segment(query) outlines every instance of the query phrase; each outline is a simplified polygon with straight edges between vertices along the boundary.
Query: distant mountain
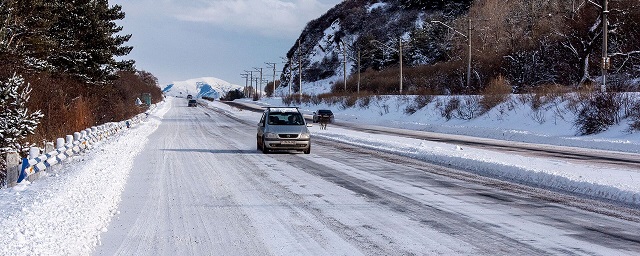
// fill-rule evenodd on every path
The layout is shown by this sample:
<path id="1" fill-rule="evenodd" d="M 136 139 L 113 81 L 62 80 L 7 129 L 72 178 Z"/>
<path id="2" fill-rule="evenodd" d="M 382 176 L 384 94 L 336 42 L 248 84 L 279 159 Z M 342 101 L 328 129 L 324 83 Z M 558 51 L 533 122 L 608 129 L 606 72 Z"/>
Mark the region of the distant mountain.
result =
<path id="1" fill-rule="evenodd" d="M 172 84 L 166 85 L 162 91 L 166 95 L 170 97 L 185 97 L 190 94 L 197 98 L 208 97 L 218 99 L 225 96 L 230 91 L 244 88 L 241 86 L 232 84 L 226 81 L 212 77 L 204 77 L 184 81 L 174 82 Z"/>

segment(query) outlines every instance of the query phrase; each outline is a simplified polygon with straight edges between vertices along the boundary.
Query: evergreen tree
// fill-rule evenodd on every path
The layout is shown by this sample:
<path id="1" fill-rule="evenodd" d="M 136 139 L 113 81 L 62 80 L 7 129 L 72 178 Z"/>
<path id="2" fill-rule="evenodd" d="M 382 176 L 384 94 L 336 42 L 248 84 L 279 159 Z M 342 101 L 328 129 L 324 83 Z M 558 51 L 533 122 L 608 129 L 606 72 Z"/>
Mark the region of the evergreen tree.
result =
<path id="1" fill-rule="evenodd" d="M 103 84 L 115 79 L 117 70 L 133 71 L 134 61 L 128 60 L 118 61 L 114 58 L 129 54 L 133 47 L 123 45 L 130 39 L 131 35 L 118 35 L 123 29 L 114 22 L 123 19 L 125 15 L 120 6 L 116 5 L 110 7 L 107 0 L 62 0 L 58 1 L 38 0 L 27 1 L 13 0 L 0 0 L 0 64 L 18 72 L 48 70 L 57 73 L 73 75 L 93 84 Z M 16 63 L 4 63 L 8 58 L 21 60 Z"/>
<path id="2" fill-rule="evenodd" d="M 53 16 L 50 12 L 49 4 L 44 0 L 21 1 L 13 0 L 0 0 L 0 64 L 4 67 L 5 77 L 10 76 L 13 72 L 27 70 L 40 69 L 44 68 L 45 64 L 42 60 L 45 55 L 43 49 L 51 48 L 53 40 L 47 38 L 47 30 L 51 23 L 51 17 Z"/>
<path id="3" fill-rule="evenodd" d="M 116 61 L 114 57 L 125 56 L 133 49 L 129 46 L 122 46 L 130 39 L 131 35 L 117 35 L 123 29 L 114 22 L 122 19 L 126 16 L 119 5 L 109 7 L 107 0 L 81 0 L 71 1 L 62 1 L 54 7 L 57 11 L 57 18 L 50 31 L 51 37 L 56 39 L 57 45 L 47 60 L 60 72 L 73 74 L 95 84 L 101 84 L 115 79 L 117 70 L 132 71 L 134 62 L 132 60 Z"/>
<path id="4" fill-rule="evenodd" d="M 29 145 L 21 145 L 23 139 L 28 135 L 33 134 L 43 116 L 39 110 L 30 113 L 27 107 L 31 90 L 29 84 L 25 84 L 24 80 L 20 77 L 15 75 L 6 81 L 0 81 L 0 154 L 4 153 L 10 150 L 18 150 Z"/>

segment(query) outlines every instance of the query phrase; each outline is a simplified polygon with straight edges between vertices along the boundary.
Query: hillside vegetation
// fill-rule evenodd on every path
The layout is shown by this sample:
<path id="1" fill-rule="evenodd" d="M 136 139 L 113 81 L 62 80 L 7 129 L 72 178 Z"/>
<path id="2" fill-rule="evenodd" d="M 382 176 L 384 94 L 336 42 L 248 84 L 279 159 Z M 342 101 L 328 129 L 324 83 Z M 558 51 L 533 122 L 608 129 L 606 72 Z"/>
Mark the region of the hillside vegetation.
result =
<path id="1" fill-rule="evenodd" d="M 319 18 L 309 22 L 296 42 L 287 54 L 288 62 L 282 72 L 280 90 L 287 91 L 290 85 L 294 92 L 300 92 L 300 79 L 304 86 L 313 87 L 316 95 L 289 96 L 282 99 L 285 104 L 300 103 L 337 105 L 343 108 L 364 108 L 381 95 L 411 95 L 414 101 L 405 105 L 405 113 L 410 116 L 424 108 L 441 114 L 443 118 L 468 120 L 483 116 L 498 107 L 501 114 L 511 111 L 515 105 L 528 105 L 535 111 L 555 108 L 564 113 L 563 118 L 570 118 L 578 135 L 598 134 L 624 121 L 629 123 L 629 132 L 640 130 L 640 102 L 635 95 L 622 93 L 638 91 L 640 84 L 640 15 L 640 2 L 636 0 L 608 1 L 608 58 L 606 92 L 602 92 L 601 79 L 603 32 L 602 1 L 575 0 L 515 1 L 485 0 L 429 1 L 423 0 L 348 0 L 342 2 Z M 467 73 L 469 43 L 471 47 L 471 69 Z M 346 62 L 346 85 L 342 80 Z M 435 102 L 436 95 L 446 95 Z M 400 63 L 402 63 L 402 78 L 400 78 Z"/>
<path id="2" fill-rule="evenodd" d="M 399 94 L 399 43 L 403 44 L 403 94 L 471 94 L 481 92 L 499 77 L 509 84 L 514 93 L 532 92 L 541 87 L 560 86 L 572 90 L 599 82 L 602 51 L 602 9 L 593 1 L 581 0 L 511 1 L 489 0 L 464 1 L 364 0 L 348 0 L 342 2 L 317 19 L 310 22 L 287 54 L 288 63 L 283 70 L 280 87 L 292 86 L 297 93 L 299 86 L 299 62 L 301 66 L 303 83 L 333 83 L 333 93 L 344 90 L 342 62 L 347 59 L 347 92 L 356 92 L 357 72 L 361 71 L 360 90 L 380 94 Z M 638 89 L 640 74 L 640 3 L 636 0 L 609 1 L 609 27 L 608 54 L 611 58 L 607 90 L 612 91 L 634 91 Z M 472 66 L 469 87 L 466 82 L 468 30 L 471 23 Z"/>
<path id="3" fill-rule="evenodd" d="M 0 117 L 0 181 L 3 175 L 2 166 L 5 152 L 11 150 L 23 152 L 25 148 L 43 141 L 51 141 L 80 130 L 107 122 L 124 120 L 146 110 L 135 105 L 135 99 L 143 93 L 151 93 L 153 103 L 163 100 L 156 78 L 148 72 L 135 70 L 134 60 L 119 60 L 131 51 L 132 47 L 125 45 L 131 36 L 118 34 L 123 29 L 114 22 L 125 17 L 119 5 L 110 6 L 107 0 L 56 1 L 40 0 L 27 1 L 11 0 L 0 0 L 0 90 L 0 109 L 3 113 Z"/>
<path id="4" fill-rule="evenodd" d="M 51 139 L 94 125 L 111 121 L 118 121 L 132 116 L 142 111 L 134 105 L 136 97 L 143 93 L 152 93 L 154 102 L 160 101 L 162 96 L 155 77 L 148 72 L 135 70 L 134 60 L 116 60 L 130 53 L 132 47 L 124 45 L 132 35 L 119 35 L 122 28 L 114 23 L 126 16 L 119 5 L 109 6 L 108 0 L 62 1 L 36 0 L 32 1 L 0 0 L 0 76 L 0 81 L 6 81 L 15 76 L 22 77 L 31 88 L 30 99 L 27 107 L 32 110 L 40 110 L 43 115 L 40 126 L 31 136 L 32 140 Z"/>

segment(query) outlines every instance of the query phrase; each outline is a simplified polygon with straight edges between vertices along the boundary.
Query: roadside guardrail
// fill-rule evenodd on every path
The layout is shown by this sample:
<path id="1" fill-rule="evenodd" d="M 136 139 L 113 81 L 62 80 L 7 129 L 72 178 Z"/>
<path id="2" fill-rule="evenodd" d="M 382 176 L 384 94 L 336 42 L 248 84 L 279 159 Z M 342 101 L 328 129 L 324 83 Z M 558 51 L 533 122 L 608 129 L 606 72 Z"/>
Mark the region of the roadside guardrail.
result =
<path id="1" fill-rule="evenodd" d="M 29 149 L 28 157 L 21 159 L 17 152 L 9 152 L 6 156 L 7 169 L 6 186 L 12 187 L 25 180 L 31 181 L 36 180 L 40 177 L 41 172 L 63 162 L 67 159 L 73 156 L 94 148 L 95 144 L 112 136 L 127 128 L 139 123 L 148 116 L 148 112 L 156 107 L 154 104 L 147 112 L 139 114 L 128 120 L 117 122 L 112 122 L 90 128 L 68 135 L 64 138 L 58 138 L 55 142 L 55 148 L 53 142 L 46 142 L 44 149 L 37 147 L 33 147 Z"/>

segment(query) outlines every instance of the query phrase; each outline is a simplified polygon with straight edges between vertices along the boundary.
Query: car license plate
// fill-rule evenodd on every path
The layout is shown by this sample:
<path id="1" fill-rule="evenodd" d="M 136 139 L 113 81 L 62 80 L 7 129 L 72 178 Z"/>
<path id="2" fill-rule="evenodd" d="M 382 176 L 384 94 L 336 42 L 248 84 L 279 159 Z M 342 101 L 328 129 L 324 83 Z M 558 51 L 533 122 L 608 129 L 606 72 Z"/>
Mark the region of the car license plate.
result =
<path id="1" fill-rule="evenodd" d="M 286 140 L 288 141 L 281 141 L 281 144 L 288 145 L 294 145 L 295 143 L 295 141 L 290 141 Z"/>

